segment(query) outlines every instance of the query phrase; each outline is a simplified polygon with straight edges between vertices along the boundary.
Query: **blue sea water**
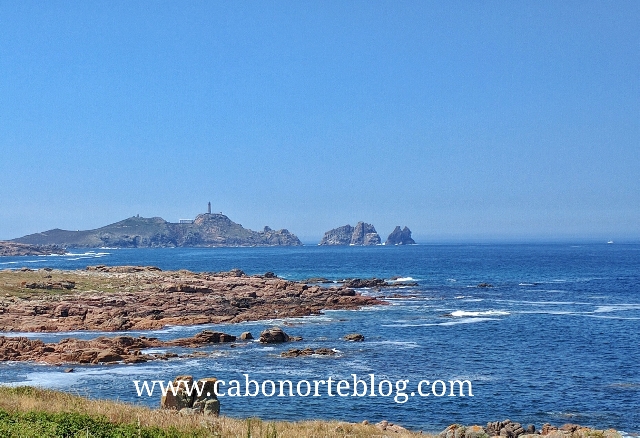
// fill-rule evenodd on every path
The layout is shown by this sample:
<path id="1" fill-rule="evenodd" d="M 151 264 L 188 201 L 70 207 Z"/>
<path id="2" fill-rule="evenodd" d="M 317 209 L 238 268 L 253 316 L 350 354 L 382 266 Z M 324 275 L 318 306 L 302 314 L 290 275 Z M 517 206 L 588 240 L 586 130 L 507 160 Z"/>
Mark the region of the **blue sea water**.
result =
<path id="1" fill-rule="evenodd" d="M 458 245 L 391 247 L 210 248 L 150 249 L 103 249 L 60 256 L 32 257 L 0 257 L 0 269 L 26 266 L 74 269 L 96 264 L 119 265 L 154 265 L 164 269 L 188 269 L 194 271 L 217 271 L 239 268 L 250 274 L 272 271 L 286 279 L 369 277 L 410 277 L 420 285 L 362 292 L 367 294 L 392 296 L 390 304 L 354 311 L 328 311 L 319 316 L 215 326 L 173 327 L 146 333 L 165 339 L 190 336 L 207 327 L 237 335 L 248 330 L 255 334 L 274 324 L 305 340 L 296 344 L 267 346 L 254 342 L 236 346 L 218 345 L 199 349 L 210 354 L 203 358 L 173 360 L 135 365 L 75 366 L 75 373 L 64 373 L 61 367 L 16 363 L 0 363 L 0 381 L 13 385 L 26 384 L 66 390 L 97 398 L 116 399 L 156 406 L 160 397 L 138 398 L 132 380 L 169 380 L 180 374 L 244 380 L 244 372 L 256 380 L 350 379 L 353 373 L 366 380 L 371 372 L 379 379 L 409 379 L 407 394 L 421 381 L 468 379 L 473 383 L 473 397 L 410 397 L 405 404 L 395 403 L 392 397 L 227 397 L 221 400 L 223 414 L 237 417 L 258 416 L 268 419 L 295 420 L 317 418 L 375 422 L 385 419 L 415 430 L 439 431 L 451 423 L 478 424 L 507 418 L 536 425 L 574 423 L 601 428 L 611 427 L 628 432 L 640 432 L 640 245 L 602 244 L 510 244 Z M 292 347 L 335 348 L 339 353 L 333 357 L 280 358 L 279 353 Z M 71 336 L 93 338 L 99 333 L 28 334 L 49 341 Z M 347 343 L 340 338 L 351 331 L 365 334 L 365 343 Z M 490 288 L 477 288 L 483 282 L 494 285 Z"/>

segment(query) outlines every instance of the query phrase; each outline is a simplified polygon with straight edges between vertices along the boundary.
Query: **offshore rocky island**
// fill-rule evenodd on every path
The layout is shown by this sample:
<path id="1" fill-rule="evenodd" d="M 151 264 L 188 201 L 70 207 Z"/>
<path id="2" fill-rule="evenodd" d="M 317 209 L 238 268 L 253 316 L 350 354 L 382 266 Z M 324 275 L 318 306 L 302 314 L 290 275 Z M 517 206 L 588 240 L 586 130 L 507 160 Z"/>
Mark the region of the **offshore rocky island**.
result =
<path id="1" fill-rule="evenodd" d="M 359 221 L 354 228 L 350 225 L 346 225 L 327 231 L 318 245 L 324 246 L 326 245 L 335 246 L 345 245 L 354 246 L 370 246 L 382 244 L 381 239 L 374 226 L 371 224 Z M 416 243 L 412 238 L 410 229 L 406 226 L 402 229 L 398 225 L 388 237 L 383 245 L 412 245 Z"/>

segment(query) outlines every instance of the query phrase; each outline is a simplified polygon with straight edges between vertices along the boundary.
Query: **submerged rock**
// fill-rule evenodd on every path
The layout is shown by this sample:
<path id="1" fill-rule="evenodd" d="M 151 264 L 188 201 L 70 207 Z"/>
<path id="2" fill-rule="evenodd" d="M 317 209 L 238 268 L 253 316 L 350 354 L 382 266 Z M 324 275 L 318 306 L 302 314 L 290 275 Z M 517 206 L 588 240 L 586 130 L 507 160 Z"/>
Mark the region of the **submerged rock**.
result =
<path id="1" fill-rule="evenodd" d="M 359 333 L 352 333 L 350 334 L 345 335 L 343 339 L 347 341 L 356 342 L 361 342 L 365 340 L 365 336 Z"/>
<path id="2" fill-rule="evenodd" d="M 304 349 L 291 349 L 286 352 L 281 352 L 281 357 L 293 357 L 308 356 L 317 355 L 330 356 L 335 355 L 335 351 L 331 349 L 325 348 L 314 349 L 310 348 L 306 348 Z"/>

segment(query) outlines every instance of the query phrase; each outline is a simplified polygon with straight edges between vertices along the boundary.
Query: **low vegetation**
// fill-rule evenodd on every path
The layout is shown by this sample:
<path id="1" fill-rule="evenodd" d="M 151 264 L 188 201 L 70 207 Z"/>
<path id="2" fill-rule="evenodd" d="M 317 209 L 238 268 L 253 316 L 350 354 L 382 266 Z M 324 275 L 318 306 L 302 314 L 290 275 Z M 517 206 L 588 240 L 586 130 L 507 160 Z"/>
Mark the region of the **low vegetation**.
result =
<path id="1" fill-rule="evenodd" d="M 385 433 L 374 426 L 331 421 L 267 422 L 256 418 L 242 419 L 196 415 L 185 416 L 173 411 L 155 409 L 118 402 L 89 399 L 61 392 L 30 387 L 0 387 L 0 437 L 36 438 L 45 437 L 102 437 L 177 437 L 251 437 L 255 438 L 338 437 L 382 437 Z M 426 436 L 412 433 L 392 433 L 394 437 Z"/>

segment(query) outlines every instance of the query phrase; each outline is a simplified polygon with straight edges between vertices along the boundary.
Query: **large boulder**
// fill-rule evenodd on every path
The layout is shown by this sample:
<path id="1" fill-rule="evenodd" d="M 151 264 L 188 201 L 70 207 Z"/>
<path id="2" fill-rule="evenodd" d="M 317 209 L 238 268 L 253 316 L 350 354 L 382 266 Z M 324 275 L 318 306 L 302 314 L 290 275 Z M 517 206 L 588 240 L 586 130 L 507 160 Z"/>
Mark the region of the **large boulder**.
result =
<path id="1" fill-rule="evenodd" d="M 412 238 L 410 229 L 406 226 L 402 229 L 398 226 L 396 226 L 392 233 L 388 237 L 384 245 L 404 245 L 415 244 L 415 242 Z"/>
<path id="2" fill-rule="evenodd" d="M 217 380 L 216 378 L 205 378 L 197 380 L 198 387 L 201 388 L 200 395 L 196 393 L 192 407 L 196 412 L 213 415 L 219 415 L 220 405 L 215 392 L 216 388 L 215 388 Z"/>
<path id="3" fill-rule="evenodd" d="M 290 341 L 290 337 L 279 327 L 272 327 L 261 332 L 259 341 L 262 343 L 281 343 Z"/>
<path id="4" fill-rule="evenodd" d="M 184 385 L 187 385 L 190 390 L 193 386 L 193 377 L 189 375 L 185 375 L 181 376 L 177 376 L 173 381 L 172 384 L 174 388 L 178 388 L 175 395 L 170 389 L 166 394 L 161 397 L 161 408 L 166 409 L 170 409 L 179 411 L 184 408 L 192 408 L 195 394 L 188 395 Z"/>
<path id="5" fill-rule="evenodd" d="M 220 405 L 215 392 L 216 378 L 204 378 L 194 382 L 193 376 L 185 375 L 176 377 L 172 383 L 173 387 L 178 389 L 175 396 L 170 389 L 166 395 L 161 397 L 161 408 L 176 410 L 185 415 L 192 415 L 202 413 L 212 415 L 219 415 Z M 185 389 L 185 386 L 192 390 L 190 396 Z M 200 390 L 195 389 L 195 384 Z"/>

